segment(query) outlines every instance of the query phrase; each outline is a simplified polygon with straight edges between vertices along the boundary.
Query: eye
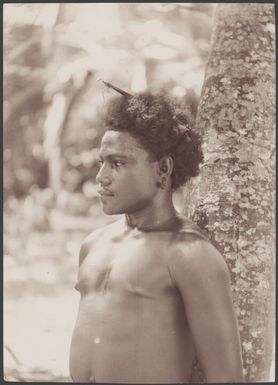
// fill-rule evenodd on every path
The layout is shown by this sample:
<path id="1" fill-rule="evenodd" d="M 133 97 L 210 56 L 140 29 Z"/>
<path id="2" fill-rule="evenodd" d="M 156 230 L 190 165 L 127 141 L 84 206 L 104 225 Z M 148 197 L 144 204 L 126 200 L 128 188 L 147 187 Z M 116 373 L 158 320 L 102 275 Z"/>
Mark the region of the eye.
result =
<path id="1" fill-rule="evenodd" d="M 123 162 L 115 160 L 115 161 L 112 162 L 111 165 L 112 163 L 112 168 L 115 168 L 116 169 L 123 165 Z"/>

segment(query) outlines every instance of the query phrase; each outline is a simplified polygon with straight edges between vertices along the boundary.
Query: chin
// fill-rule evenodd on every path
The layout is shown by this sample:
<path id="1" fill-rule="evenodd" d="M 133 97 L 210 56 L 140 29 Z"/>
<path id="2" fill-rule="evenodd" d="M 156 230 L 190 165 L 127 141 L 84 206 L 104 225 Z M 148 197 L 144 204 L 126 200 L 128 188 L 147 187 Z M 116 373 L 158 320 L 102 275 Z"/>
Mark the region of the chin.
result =
<path id="1" fill-rule="evenodd" d="M 128 204 L 125 201 L 126 205 L 114 204 L 117 202 L 102 202 L 102 204 L 103 212 L 107 215 L 113 215 L 128 214 L 132 214 L 137 212 L 143 209 L 145 206 L 144 204 L 136 202 L 137 203 Z"/>
<path id="2" fill-rule="evenodd" d="M 104 209 L 103 207 L 103 210 L 104 214 L 109 215 L 115 215 L 119 214 L 119 213 L 112 210 Z"/>
<path id="3" fill-rule="evenodd" d="M 124 210 L 114 207 L 110 207 L 107 205 L 103 205 L 102 210 L 103 208 L 103 212 L 107 215 L 115 215 L 124 214 L 125 212 Z"/>

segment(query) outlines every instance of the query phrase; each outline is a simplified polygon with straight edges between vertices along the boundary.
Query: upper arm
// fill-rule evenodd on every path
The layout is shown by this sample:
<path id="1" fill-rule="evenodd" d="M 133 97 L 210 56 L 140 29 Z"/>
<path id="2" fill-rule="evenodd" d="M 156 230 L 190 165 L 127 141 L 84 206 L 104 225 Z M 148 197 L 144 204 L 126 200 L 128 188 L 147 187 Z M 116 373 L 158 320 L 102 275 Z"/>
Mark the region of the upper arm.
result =
<path id="1" fill-rule="evenodd" d="M 237 323 L 233 307 L 228 268 L 223 258 L 219 253 L 209 242 L 197 240 L 189 243 L 180 244 L 177 248 L 171 260 L 171 274 L 179 289 L 182 296 L 189 325 L 194 342 L 197 354 L 205 372 L 207 380 L 242 381 L 242 370 L 241 353 Z"/>
<path id="2" fill-rule="evenodd" d="M 96 240 L 99 238 L 103 231 L 104 230 L 103 227 L 100 228 L 94 231 L 86 237 L 84 241 L 82 242 L 79 253 L 79 268 L 86 257 L 89 251 L 93 246 Z"/>
<path id="3" fill-rule="evenodd" d="M 80 291 L 79 289 L 80 281 L 82 273 L 82 270 L 81 266 L 86 257 L 93 246 L 95 241 L 98 237 L 99 236 L 102 229 L 99 229 L 94 231 L 84 239 L 81 245 L 79 253 L 79 265 L 77 277 L 77 282 L 75 286 L 74 286 L 76 290 Z"/>
<path id="4" fill-rule="evenodd" d="M 83 241 L 80 248 L 79 257 L 79 267 L 80 267 L 83 261 L 87 255 L 88 253 L 89 247 L 88 240 L 84 240 L 86 241 Z"/>

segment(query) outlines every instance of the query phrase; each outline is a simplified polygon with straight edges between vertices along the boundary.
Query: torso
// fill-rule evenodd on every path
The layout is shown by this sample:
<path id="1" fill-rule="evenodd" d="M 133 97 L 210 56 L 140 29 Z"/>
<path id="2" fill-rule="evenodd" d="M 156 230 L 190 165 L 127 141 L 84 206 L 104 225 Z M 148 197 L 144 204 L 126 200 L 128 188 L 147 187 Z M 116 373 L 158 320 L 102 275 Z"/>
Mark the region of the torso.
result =
<path id="1" fill-rule="evenodd" d="M 78 317 L 72 339 L 70 359 L 70 371 L 73 380 L 77 382 L 167 383 L 188 382 L 195 353 L 181 296 L 171 276 L 168 266 L 172 245 L 180 229 L 166 231 L 144 232 L 128 229 L 119 221 L 106 228 L 90 246 L 86 257 L 80 266 L 78 282 L 76 288 L 82 293 Z M 198 230 L 185 222 L 189 232 L 198 234 Z"/>

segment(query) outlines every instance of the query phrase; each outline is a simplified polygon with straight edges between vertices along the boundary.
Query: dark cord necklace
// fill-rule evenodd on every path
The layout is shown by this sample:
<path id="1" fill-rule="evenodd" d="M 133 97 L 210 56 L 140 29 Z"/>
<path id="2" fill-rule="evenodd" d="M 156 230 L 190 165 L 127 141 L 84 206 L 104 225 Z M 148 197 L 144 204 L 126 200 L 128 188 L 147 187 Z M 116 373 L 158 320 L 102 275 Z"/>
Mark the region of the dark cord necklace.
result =
<path id="1" fill-rule="evenodd" d="M 141 231 L 149 232 L 154 231 L 165 231 L 174 229 L 179 223 L 179 216 L 177 212 L 174 215 L 167 219 L 162 221 L 153 223 L 140 226 L 132 226 L 127 216 L 126 217 L 126 221 L 129 227 L 135 229 L 135 228 Z"/>

